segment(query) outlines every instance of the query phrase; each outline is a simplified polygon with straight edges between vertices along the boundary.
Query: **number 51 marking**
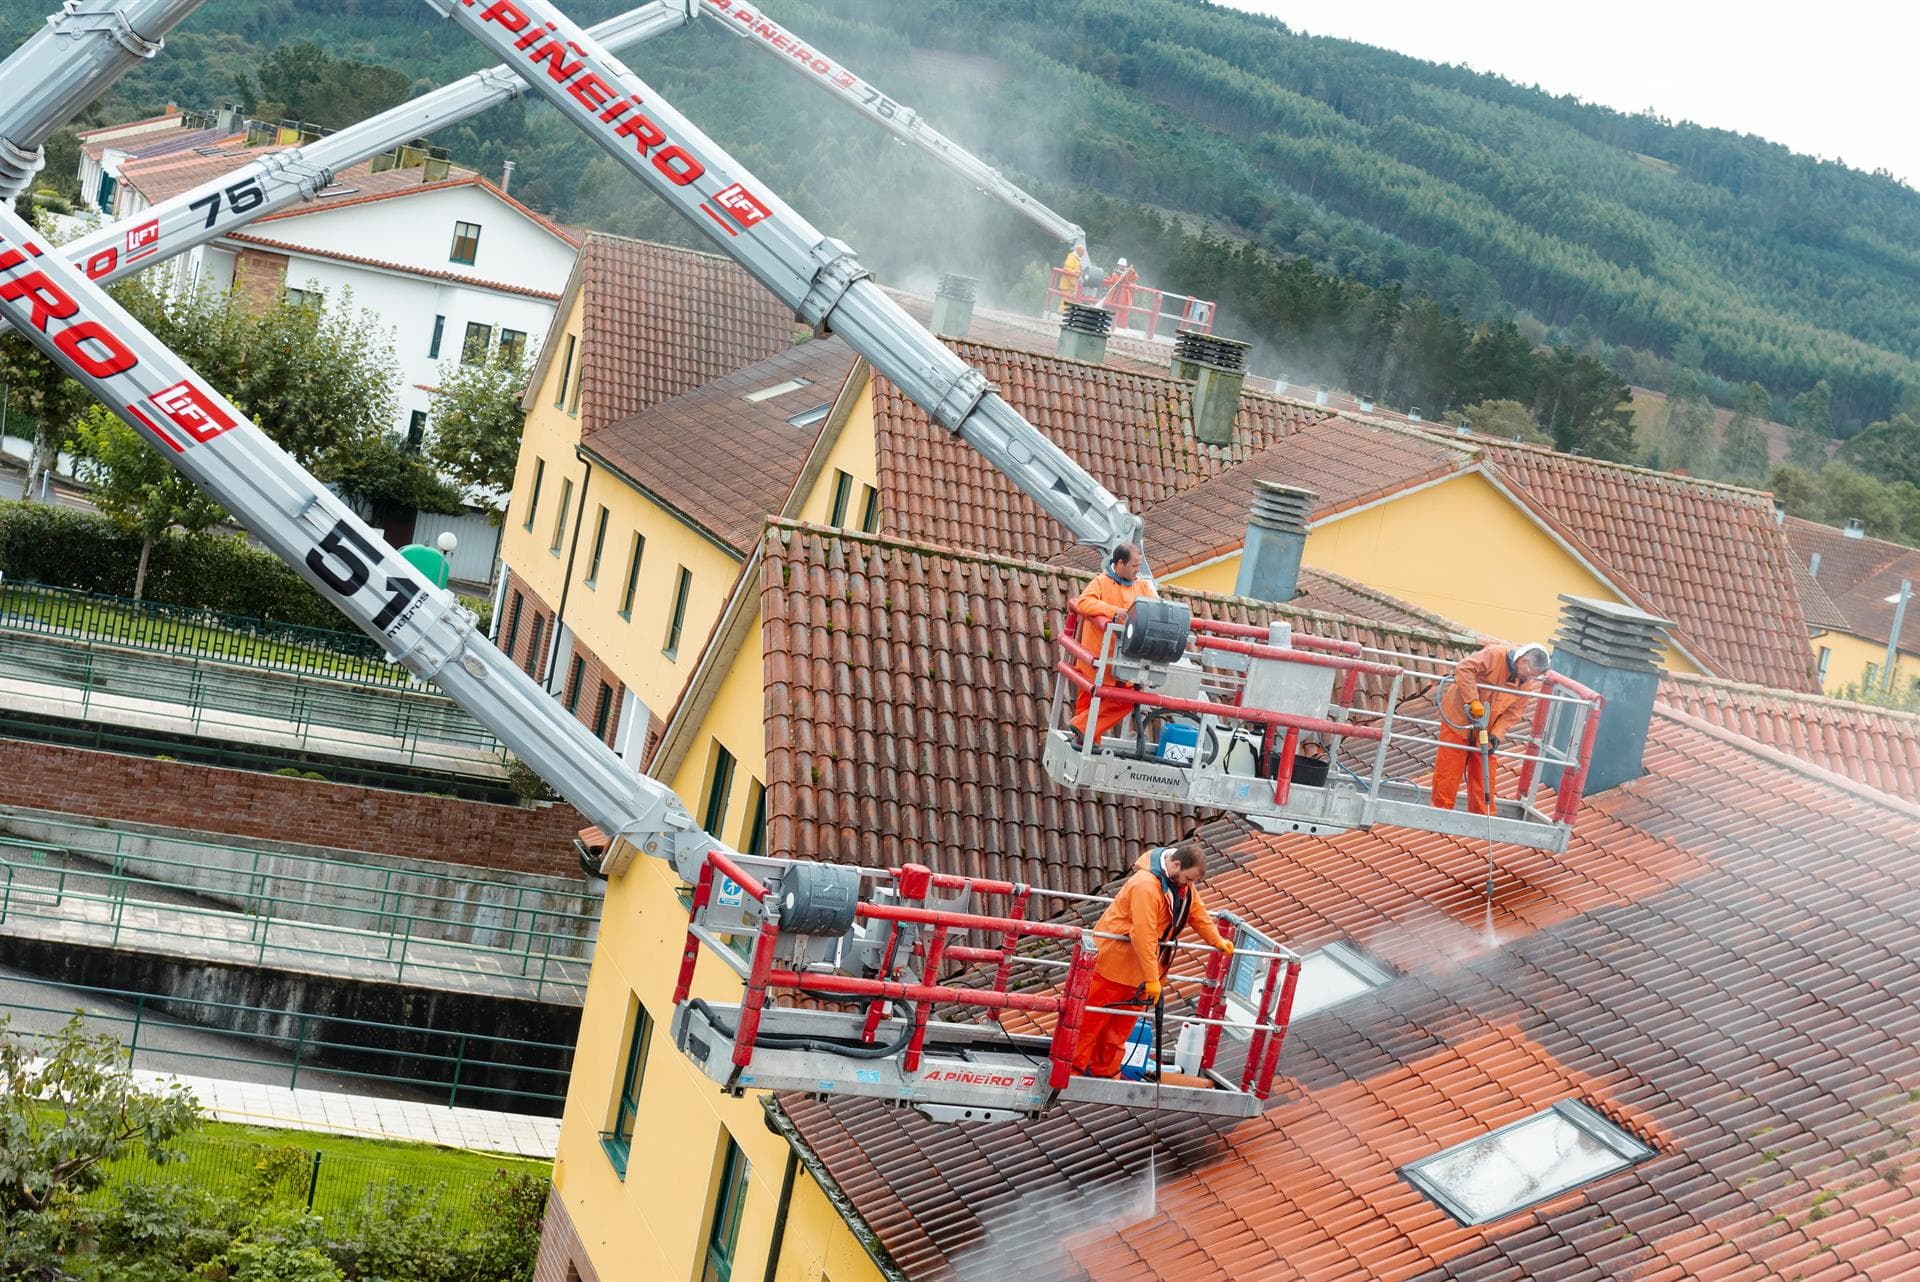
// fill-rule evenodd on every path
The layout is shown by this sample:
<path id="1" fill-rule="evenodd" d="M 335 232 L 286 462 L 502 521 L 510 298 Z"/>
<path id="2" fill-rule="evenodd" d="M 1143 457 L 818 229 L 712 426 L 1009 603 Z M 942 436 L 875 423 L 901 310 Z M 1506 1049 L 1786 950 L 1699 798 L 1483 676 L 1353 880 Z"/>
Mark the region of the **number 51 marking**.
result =
<path id="1" fill-rule="evenodd" d="M 305 558 L 307 567 L 331 589 L 344 598 L 350 598 L 368 584 L 371 574 L 370 563 L 379 561 L 379 554 L 343 517 Z M 388 576 L 385 586 L 390 595 L 384 606 L 372 621 L 375 628 L 384 630 L 420 592 L 419 585 L 402 576 Z M 337 572 L 329 562 L 330 557 L 344 568 Z"/>

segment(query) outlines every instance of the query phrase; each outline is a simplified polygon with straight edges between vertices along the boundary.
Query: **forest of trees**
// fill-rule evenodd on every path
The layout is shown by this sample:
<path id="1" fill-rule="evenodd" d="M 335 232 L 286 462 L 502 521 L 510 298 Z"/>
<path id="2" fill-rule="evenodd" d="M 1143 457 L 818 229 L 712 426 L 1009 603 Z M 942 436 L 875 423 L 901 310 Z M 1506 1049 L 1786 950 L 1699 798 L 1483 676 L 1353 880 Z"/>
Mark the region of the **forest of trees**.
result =
<path id="1" fill-rule="evenodd" d="M 1561 444 L 1612 457 L 1643 458 L 1612 412 L 1585 408 L 1625 380 L 1732 408 L 1759 387 L 1771 419 L 1793 421 L 1795 401 L 1819 391 L 1826 430 L 1843 437 L 1920 405 L 1920 194 L 1887 177 L 1801 156 L 1758 138 L 1594 107 L 1487 76 L 1333 39 L 1301 37 L 1275 22 L 1186 0 L 772 0 L 765 6 L 1088 227 L 1097 259 L 1124 252 L 1167 286 L 1221 299 L 1224 331 L 1256 342 L 1256 368 L 1300 382 L 1328 381 L 1431 416 L 1490 399 L 1523 403 Z M 1028 306 L 1055 248 L 1033 229 L 732 38 L 695 28 L 629 50 L 626 61 L 824 230 L 847 239 L 884 280 L 924 289 L 941 270 L 969 271 L 1007 303 Z M 483 65 L 479 50 L 419 0 L 207 0 L 155 59 L 131 73 L 86 119 L 119 119 L 171 99 L 196 108 L 229 100 L 334 126 Z M 516 161 L 515 195 L 560 218 L 636 235 L 699 239 L 542 104 L 518 100 L 434 138 L 483 173 Z M 583 23 L 611 16 L 622 0 L 585 0 L 568 8 Z M 23 12 L 0 18 L 0 39 L 21 39 L 39 18 Z M 1530 353 L 1490 374 L 1491 352 Z M 1724 472 L 1716 444 L 1695 465 Z"/>

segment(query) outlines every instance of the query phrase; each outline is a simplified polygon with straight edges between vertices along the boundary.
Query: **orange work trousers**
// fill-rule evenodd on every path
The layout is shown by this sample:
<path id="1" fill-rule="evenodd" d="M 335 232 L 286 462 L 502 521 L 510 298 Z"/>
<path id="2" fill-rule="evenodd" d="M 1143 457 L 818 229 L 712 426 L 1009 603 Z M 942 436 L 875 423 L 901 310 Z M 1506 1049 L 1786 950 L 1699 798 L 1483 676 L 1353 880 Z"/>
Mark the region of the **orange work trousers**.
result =
<path id="1" fill-rule="evenodd" d="M 1439 736 L 1443 744 L 1460 746 L 1443 746 L 1437 750 L 1431 799 L 1436 808 L 1453 809 L 1464 777 L 1468 793 L 1468 808 L 1471 813 L 1486 814 L 1492 812 L 1486 787 L 1490 780 L 1497 797 L 1498 783 L 1498 761 L 1478 749 L 1468 747 L 1465 733 L 1443 724 Z"/>
<path id="2" fill-rule="evenodd" d="M 1150 1008 L 1144 1006 L 1135 1012 L 1118 1014 L 1090 1011 L 1085 1013 L 1074 1055 L 1073 1068 L 1076 1073 L 1093 1077 L 1112 1078 L 1118 1076 L 1124 1058 L 1126 1042 L 1141 1014 Z M 1091 979 L 1088 1000 L 1089 1007 L 1112 1007 L 1124 1002 L 1140 1000 L 1143 995 L 1138 986 L 1112 981 L 1096 973 Z"/>
<path id="3" fill-rule="evenodd" d="M 1091 741 L 1096 744 L 1107 736 L 1123 720 L 1133 708 L 1132 704 L 1114 699 L 1102 698 L 1100 713 Z M 1072 723 L 1074 730 L 1085 739 L 1087 735 L 1087 724 L 1091 701 L 1091 692 L 1083 690 L 1079 693 Z"/>

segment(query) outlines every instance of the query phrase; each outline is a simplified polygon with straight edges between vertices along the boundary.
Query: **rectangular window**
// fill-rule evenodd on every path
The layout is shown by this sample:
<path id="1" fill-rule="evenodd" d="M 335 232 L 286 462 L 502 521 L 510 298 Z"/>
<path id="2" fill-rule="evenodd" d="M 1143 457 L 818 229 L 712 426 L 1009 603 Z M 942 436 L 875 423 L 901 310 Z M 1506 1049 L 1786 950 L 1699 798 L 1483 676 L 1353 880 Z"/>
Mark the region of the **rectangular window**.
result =
<path id="1" fill-rule="evenodd" d="M 601 564 L 609 516 L 608 508 L 604 505 L 599 505 L 598 514 L 584 586 L 590 589 L 595 588 Z"/>
<path id="2" fill-rule="evenodd" d="M 562 407 L 566 401 L 570 381 L 573 371 L 576 343 L 576 337 L 570 333 L 566 338 L 561 374 L 555 398 L 553 403 L 556 408 Z"/>
<path id="3" fill-rule="evenodd" d="M 765 854 L 766 807 L 764 784 L 755 778 L 751 785 L 750 796 L 751 800 L 750 817 L 740 848 L 749 855 L 760 856 Z"/>
<path id="4" fill-rule="evenodd" d="M 1820 646 L 1818 650 L 1818 676 L 1823 682 L 1827 675 L 1832 654 L 1831 646 Z"/>
<path id="5" fill-rule="evenodd" d="M 323 301 L 323 297 L 320 291 L 287 287 L 284 291 L 285 301 L 290 305 L 300 307 L 319 307 Z"/>
<path id="6" fill-rule="evenodd" d="M 499 357 L 504 362 L 517 363 L 524 354 L 527 336 L 525 332 L 502 328 L 499 335 Z"/>
<path id="7" fill-rule="evenodd" d="M 832 402 L 824 402 L 789 417 L 789 424 L 798 428 L 807 428 L 815 426 L 825 420 L 831 410 Z"/>
<path id="8" fill-rule="evenodd" d="M 528 675 L 537 679 L 544 620 L 542 616 L 535 612 L 532 620 L 528 652 L 523 665 Z"/>
<path id="9" fill-rule="evenodd" d="M 477 249 L 481 232 L 480 224 L 456 221 L 450 255 L 451 262 L 474 266 L 477 258 Z"/>
<path id="10" fill-rule="evenodd" d="M 577 654 L 572 658 L 565 698 L 565 708 L 570 714 L 576 712 L 585 670 L 585 657 Z"/>
<path id="11" fill-rule="evenodd" d="M 544 474 L 544 459 L 536 458 L 536 469 L 531 483 L 529 500 L 523 526 L 524 530 L 531 531 L 535 522 Z"/>
<path id="12" fill-rule="evenodd" d="M 795 378 L 771 385 L 743 395 L 742 399 L 746 402 L 755 404 L 811 385 L 811 380 L 806 378 Z"/>
<path id="13" fill-rule="evenodd" d="M 584 357 L 582 357 L 579 368 L 576 372 L 573 388 L 566 407 L 566 412 L 574 416 L 578 416 L 584 385 Z"/>
<path id="14" fill-rule="evenodd" d="M 508 620 L 503 651 L 510 659 L 515 651 L 523 602 L 523 594 L 517 590 L 513 594 L 511 606 L 508 615 Z"/>
<path id="15" fill-rule="evenodd" d="M 730 1282 L 750 1171 L 749 1162 L 728 1134 L 712 1211 L 712 1216 L 701 1282 Z"/>
<path id="16" fill-rule="evenodd" d="M 462 350 L 461 361 L 462 365 L 479 363 L 486 360 L 492 340 L 492 328 L 488 325 L 478 322 L 469 322 L 466 327 Z"/>
<path id="17" fill-rule="evenodd" d="M 1464 1226 L 1494 1221 L 1650 1157 L 1653 1150 L 1580 1101 L 1564 1099 L 1549 1110 L 1404 1166 L 1400 1173 Z"/>
<path id="18" fill-rule="evenodd" d="M 604 681 L 599 683 L 593 722 L 593 731 L 597 739 L 605 741 L 612 708 L 613 695 L 610 686 Z"/>
<path id="19" fill-rule="evenodd" d="M 403 449 L 408 453 L 418 453 L 423 443 L 428 417 L 426 411 L 415 410 L 410 413 L 409 423 Z"/>
<path id="20" fill-rule="evenodd" d="M 677 651 L 681 638 L 690 586 L 691 573 L 686 567 L 680 566 L 678 572 L 675 599 L 663 650 L 671 658 L 677 657 Z"/>
<path id="21" fill-rule="evenodd" d="M 875 487 L 867 486 L 865 490 L 861 524 L 861 529 L 864 533 L 871 534 L 877 533 L 879 522 L 878 493 Z"/>
<path id="22" fill-rule="evenodd" d="M 834 494 L 828 524 L 835 527 L 843 527 L 847 512 L 853 479 L 847 472 L 836 469 Z"/>
<path id="23" fill-rule="evenodd" d="M 630 620 L 645 544 L 644 536 L 636 531 L 631 540 L 629 559 L 619 612 L 622 618 Z"/>
<path id="24" fill-rule="evenodd" d="M 551 555 L 559 556 L 570 513 L 573 483 L 570 477 L 563 479 L 563 485 L 549 548 Z"/>
<path id="25" fill-rule="evenodd" d="M 443 341 L 446 321 L 446 315 L 435 315 L 434 322 L 428 353 L 430 359 L 439 359 Z"/>
<path id="26" fill-rule="evenodd" d="M 602 1145 L 619 1176 L 624 1179 L 628 1164 L 640 1092 L 642 1088 L 652 1027 L 650 1016 L 635 996 L 629 995 L 629 1033 L 624 1064 L 621 1069 L 619 1090 L 612 1107 L 608 1130 L 600 1134 Z"/>
<path id="27" fill-rule="evenodd" d="M 713 744 L 707 794 L 705 802 L 703 827 L 712 836 L 724 840 L 722 833 L 736 766 L 734 757 L 716 740 Z"/>

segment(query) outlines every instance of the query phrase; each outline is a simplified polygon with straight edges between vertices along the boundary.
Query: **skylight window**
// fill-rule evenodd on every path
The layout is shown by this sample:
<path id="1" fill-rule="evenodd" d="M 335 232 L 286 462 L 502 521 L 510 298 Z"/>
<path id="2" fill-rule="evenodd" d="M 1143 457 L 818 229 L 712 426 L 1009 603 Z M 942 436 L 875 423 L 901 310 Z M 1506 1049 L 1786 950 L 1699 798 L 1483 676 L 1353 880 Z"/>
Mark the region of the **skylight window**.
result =
<path id="1" fill-rule="evenodd" d="M 743 395 L 742 399 L 749 403 L 757 403 L 780 396 L 810 385 L 812 380 L 804 378 L 795 378 L 763 388 Z"/>
<path id="2" fill-rule="evenodd" d="M 826 418 L 831 408 L 832 402 L 828 401 L 810 408 L 788 418 L 790 424 L 798 428 L 807 428 L 817 425 Z"/>
<path id="3" fill-rule="evenodd" d="M 1654 1151 L 1579 1100 L 1563 1100 L 1545 1112 L 1501 1128 L 1481 1138 L 1455 1146 L 1401 1168 L 1401 1174 L 1463 1225 L 1478 1225 L 1498 1219 L 1649 1158 Z"/>
<path id="4" fill-rule="evenodd" d="M 358 189 L 335 184 L 331 184 L 318 193 L 316 199 L 329 199 L 358 193 Z"/>
<path id="5" fill-rule="evenodd" d="M 1304 956 L 1290 1018 L 1301 1019 L 1388 984 L 1395 977 L 1392 971 L 1352 945 L 1337 941 Z M 1268 959 L 1248 956 L 1236 958 L 1228 974 L 1227 999 L 1229 1016 L 1250 1023 L 1255 1019 L 1268 969 Z M 1248 948 L 1271 952 L 1275 944 L 1243 928 Z"/>

